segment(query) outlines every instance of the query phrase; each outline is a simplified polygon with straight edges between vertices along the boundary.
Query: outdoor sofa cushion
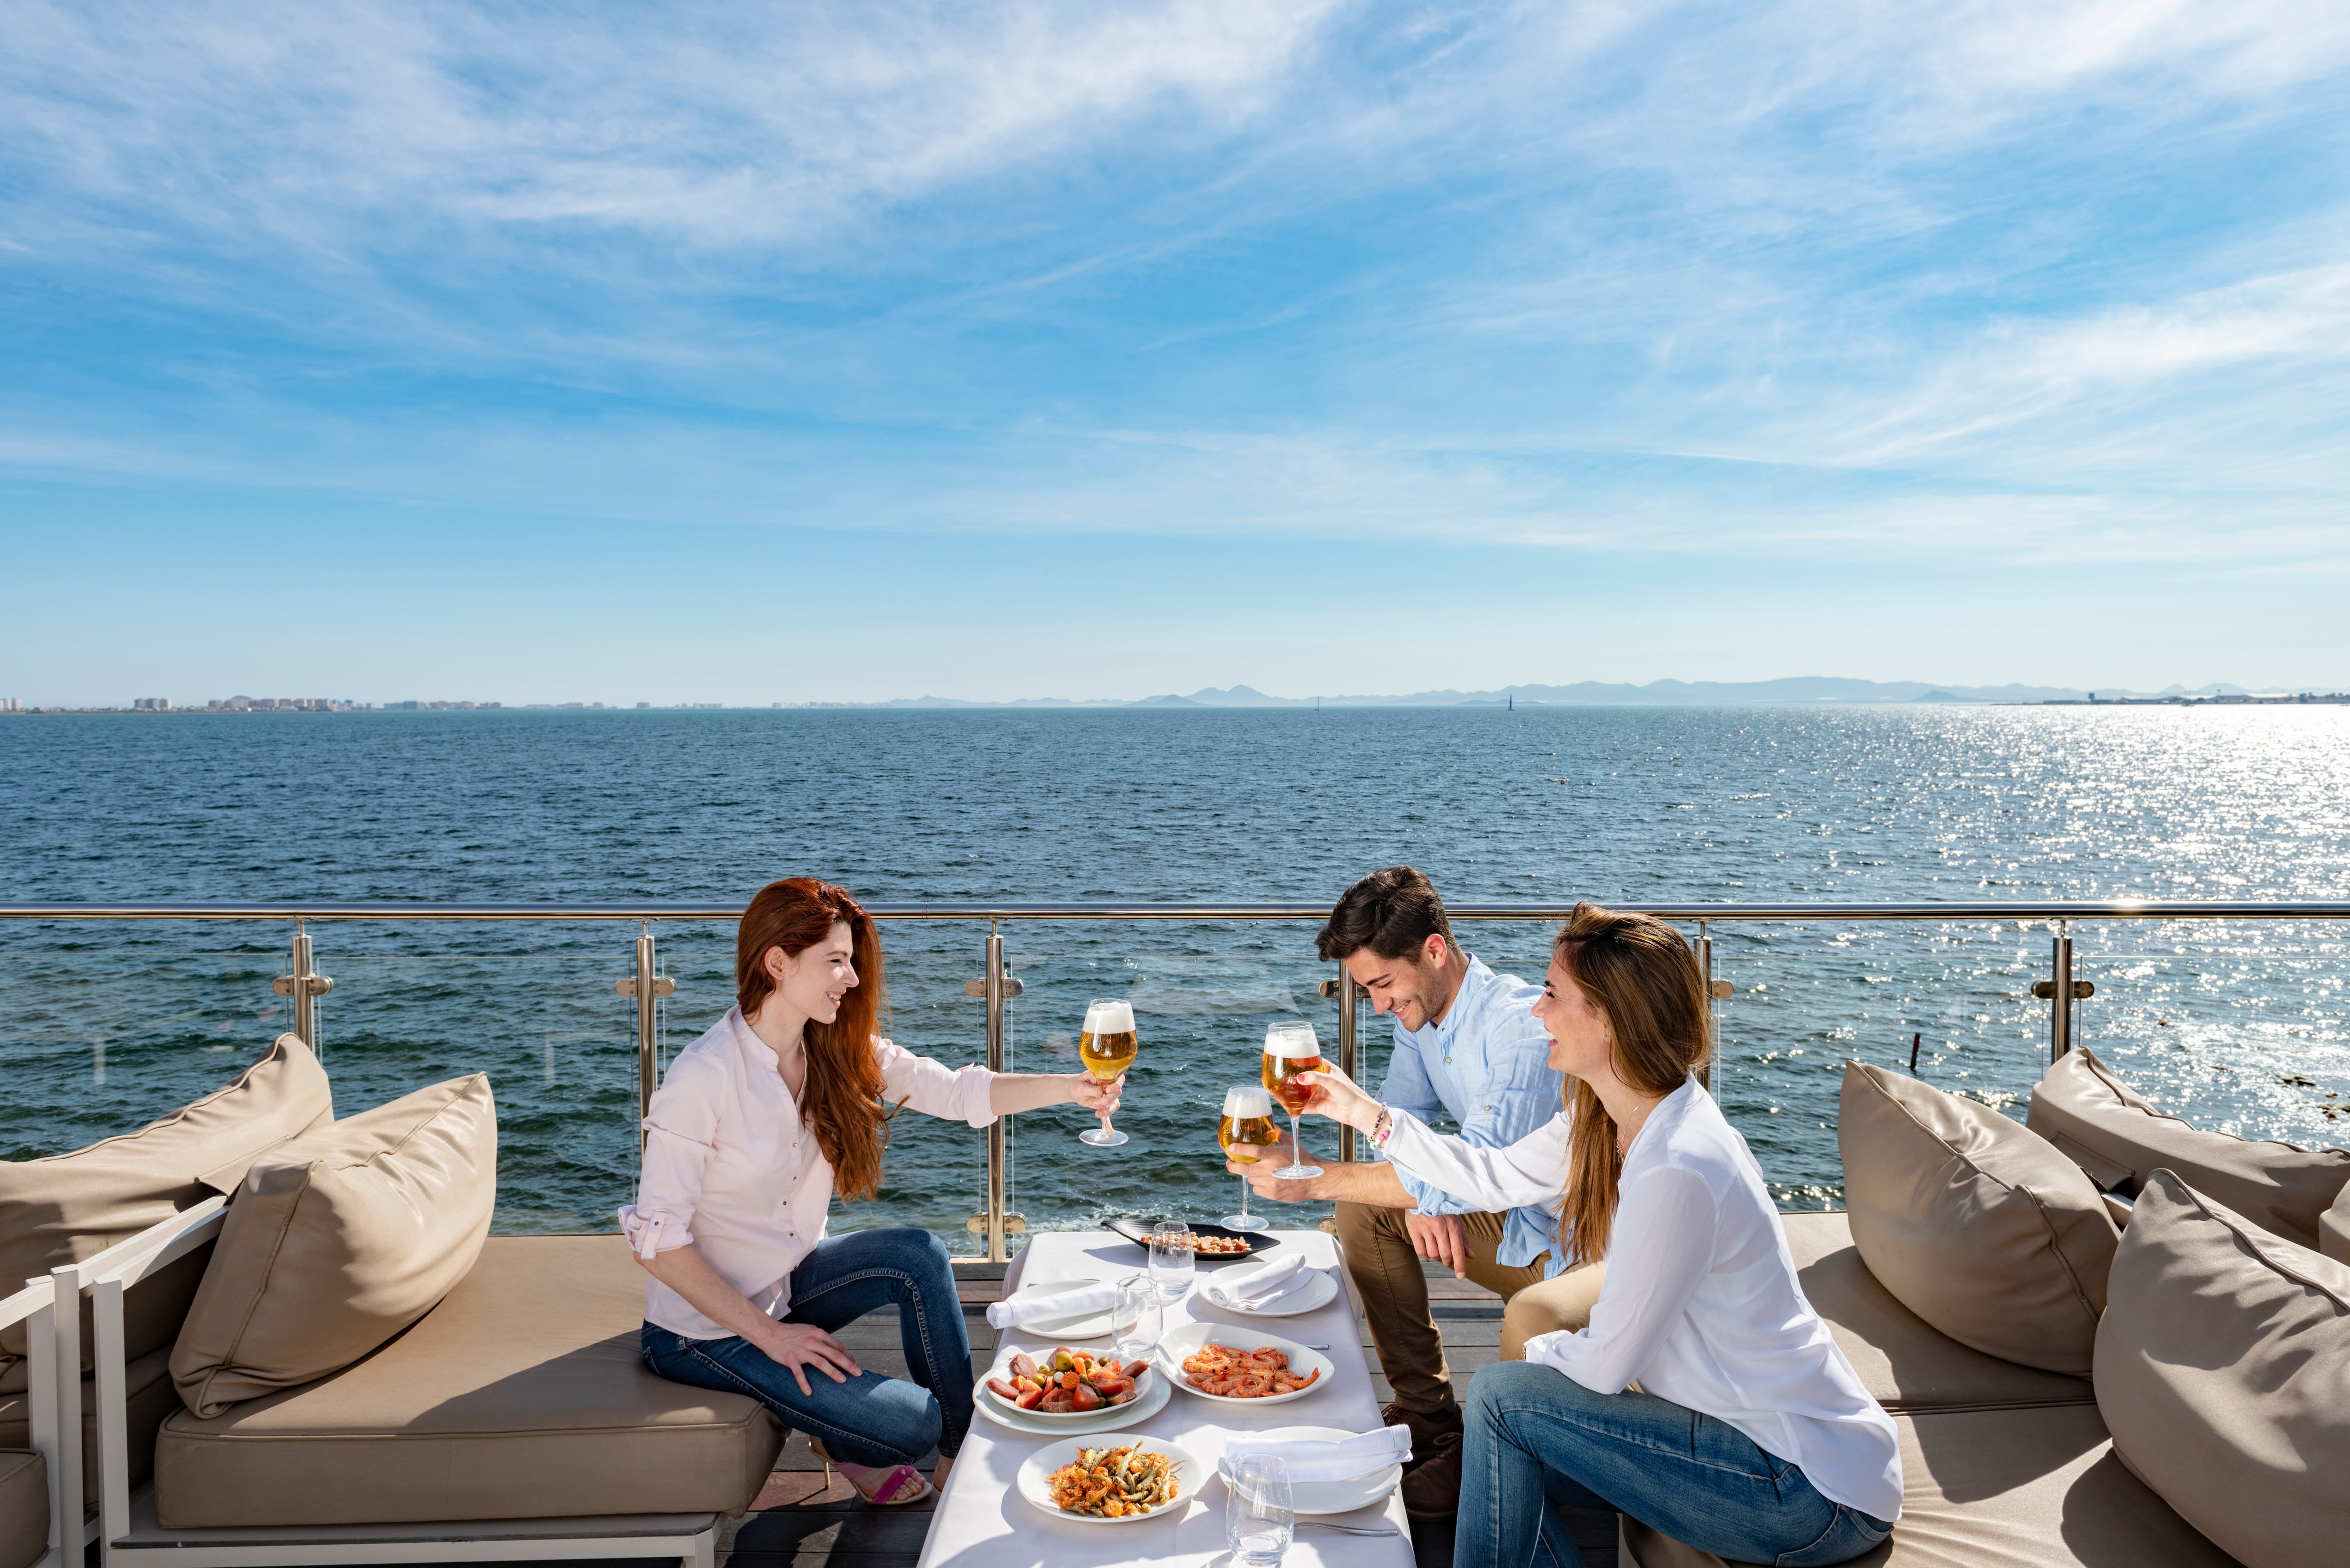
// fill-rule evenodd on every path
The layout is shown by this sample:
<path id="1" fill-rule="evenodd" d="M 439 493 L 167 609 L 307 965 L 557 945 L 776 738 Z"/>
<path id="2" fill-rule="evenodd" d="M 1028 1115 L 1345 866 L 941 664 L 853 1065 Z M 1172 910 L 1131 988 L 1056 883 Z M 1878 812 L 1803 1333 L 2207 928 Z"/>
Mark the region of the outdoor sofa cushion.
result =
<path id="1" fill-rule="evenodd" d="M 1869 1064 L 1847 1063 L 1840 1101 L 1838 1130 L 1852 1237 L 1872 1276 L 1917 1315 L 1960 1344 L 2023 1366 L 2076 1376 L 2088 1374 L 2117 1232 L 2096 1189 L 2074 1165 L 2038 1136 L 1993 1109 Z"/>
<path id="2" fill-rule="evenodd" d="M 322 1381 L 245 1402 L 207 1420 L 182 1409 L 166 1420 L 157 1444 L 155 1501 L 165 1528 L 364 1523 L 660 1512 L 740 1512 L 758 1493 L 783 1443 L 783 1428 L 759 1400 L 666 1381 L 647 1369 L 639 1348 L 646 1279 L 621 1236 L 491 1237 L 472 1271 L 432 1312 L 373 1355 Z"/>
<path id="3" fill-rule="evenodd" d="M 2123 1461 L 2178 1513 L 2251 1568 L 2283 1568 L 2335 1560 L 2350 1544 L 2350 1268 L 2281 1239 L 2199 1192 L 2172 1171 L 2157 1169 L 2145 1181 L 2114 1264 L 2113 1302 L 2099 1332 L 2095 1376 L 2099 1405 Z"/>
<path id="4" fill-rule="evenodd" d="M 182 1407 L 169 1375 L 168 1346 L 129 1363 L 126 1367 L 126 1411 L 130 1486 L 141 1485 L 151 1474 L 154 1438 L 165 1417 Z M 99 1500 L 101 1478 L 99 1463 L 97 1389 L 94 1376 L 81 1379 L 82 1476 L 84 1509 L 95 1508 Z M 0 1450 L 30 1446 L 29 1397 L 21 1392 L 0 1396 Z"/>
<path id="5" fill-rule="evenodd" d="M 2318 1249 L 2324 1256 L 2337 1262 L 2350 1263 L 2350 1185 L 2345 1185 L 2344 1191 L 2338 1195 L 2333 1204 L 2320 1219 Z"/>
<path id="6" fill-rule="evenodd" d="M 2306 1150 L 2278 1141 L 2251 1140 L 2203 1130 L 2158 1110 L 2136 1094 L 2088 1050 L 2076 1046 L 2051 1065 L 2033 1093 L 2027 1126 L 2064 1151 L 2103 1188 L 2133 1196 L 2158 1167 L 2174 1170 L 2193 1189 L 2272 1232 L 2308 1248 L 2318 1245 L 2319 1219 L 2350 1182 L 2350 1152 L 2333 1149 Z"/>
<path id="7" fill-rule="evenodd" d="M 0 1451 L 0 1568 L 28 1568 L 45 1554 L 49 1518 L 46 1462 L 39 1453 L 31 1451 Z"/>
<path id="8" fill-rule="evenodd" d="M 1852 1241 L 1845 1212 L 1783 1213 L 1781 1217 L 1803 1293 L 1825 1322 L 1869 1394 L 1892 1414 L 2094 1402 L 2095 1392 L 2087 1379 L 2017 1364 L 1970 1347 L 1942 1334 L 1906 1307 L 1870 1273 Z"/>
<path id="9" fill-rule="evenodd" d="M 359 1360 L 432 1310 L 473 1267 L 489 1230 L 496 1188 L 496 1115 L 487 1076 L 475 1075 L 431 1085 L 272 1149 L 248 1169 L 230 1205 L 212 1261 L 174 1347 L 171 1367 L 182 1401 L 199 1416 L 215 1416 L 239 1401 L 314 1381 Z"/>
<path id="10" fill-rule="evenodd" d="M 1934 1412 L 1896 1417 L 1904 1476 L 1903 1514 L 1887 1541 L 1851 1562 L 1850 1568 L 2230 1568 L 2233 1559 L 2199 1534 L 2120 1464 L 2095 1406 L 2073 1405 L 2043 1408 Z M 1627 1517 L 1621 1535 L 1624 1568 L 1723 1568 L 1724 1559 L 1689 1547 Z"/>
<path id="11" fill-rule="evenodd" d="M 86 1260 L 218 1192 L 233 1191 L 252 1161 L 265 1150 L 332 1119 L 331 1097 L 326 1075 L 308 1048 L 291 1033 L 284 1035 L 234 1083 L 137 1131 L 64 1155 L 0 1166 L 0 1294 L 59 1265 Z M 147 1309 L 126 1302 L 126 1355 L 135 1358 L 171 1342 L 190 1297 L 165 1290 L 146 1292 Z M 25 1388 L 23 1324 L 0 1330 L 0 1391 Z M 202 1272 L 200 1264 L 175 1277 L 191 1294 Z M 84 1371 L 93 1349 L 85 1304 Z"/>

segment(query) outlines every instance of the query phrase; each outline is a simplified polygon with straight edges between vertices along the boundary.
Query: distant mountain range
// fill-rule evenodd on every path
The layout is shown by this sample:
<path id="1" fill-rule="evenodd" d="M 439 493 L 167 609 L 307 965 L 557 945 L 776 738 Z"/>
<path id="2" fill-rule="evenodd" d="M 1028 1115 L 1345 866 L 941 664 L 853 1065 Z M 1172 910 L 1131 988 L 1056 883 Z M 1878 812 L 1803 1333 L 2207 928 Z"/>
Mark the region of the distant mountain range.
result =
<path id="1" fill-rule="evenodd" d="M 991 702 L 925 696 L 856 706 L 891 708 L 1045 708 L 1405 706 L 1464 705 L 1708 705 L 1950 702 L 2035 703 L 2054 700 L 2081 700 L 2091 694 L 2080 689 L 2012 684 L 1990 687 L 1916 681 L 1879 681 L 1832 677 L 1796 677 L 1748 682 L 1659 680 L 1641 685 L 1582 681 L 1565 685 L 1522 684 L 1488 691 L 1430 691 L 1401 695 L 1355 694 L 1297 698 L 1273 697 L 1245 685 L 1128 700 L 1075 701 L 1042 697 Z M 2246 689 L 2224 682 L 2192 690 L 2174 685 L 2156 693 L 2099 688 L 2099 697 L 2241 694 Z"/>

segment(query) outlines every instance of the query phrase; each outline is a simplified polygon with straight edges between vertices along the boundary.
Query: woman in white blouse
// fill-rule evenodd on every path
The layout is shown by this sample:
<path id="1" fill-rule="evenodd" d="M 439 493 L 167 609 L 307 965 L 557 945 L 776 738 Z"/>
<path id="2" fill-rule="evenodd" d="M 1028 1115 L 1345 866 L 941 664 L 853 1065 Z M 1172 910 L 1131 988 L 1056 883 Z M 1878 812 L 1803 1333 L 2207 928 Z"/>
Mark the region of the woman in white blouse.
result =
<path id="1" fill-rule="evenodd" d="M 945 1246 L 928 1231 L 881 1228 L 827 1239 L 826 1218 L 833 1193 L 863 1199 L 878 1189 L 889 1116 L 904 1107 L 983 1127 L 1001 1116 L 1070 1101 L 1101 1116 L 1116 1111 L 1119 1085 L 1074 1075 L 999 1075 L 975 1064 L 957 1070 L 907 1053 L 877 1033 L 886 989 L 877 926 L 844 888 L 802 877 L 771 883 L 753 899 L 738 928 L 737 1006 L 671 1064 L 643 1124 L 647 1136 L 638 1202 L 619 1210 L 621 1226 L 650 1274 L 641 1349 L 651 1370 L 674 1381 L 757 1397 L 810 1438 L 869 1502 L 899 1506 L 932 1494 L 915 1465 L 935 1447 L 941 1481 L 973 1417 L 968 1339 Z M 833 1331 L 894 1304 L 911 1382 L 865 1371 Z"/>
<path id="2" fill-rule="evenodd" d="M 1711 1023 L 1702 974 L 1680 933 L 1661 920 L 1580 904 L 1557 939 L 1535 1015 L 1553 1039 L 1550 1064 L 1570 1075 L 1568 1109 L 1523 1140 L 1502 1149 L 1475 1148 L 1384 1106 L 1337 1073 L 1308 1075 L 1320 1086 L 1309 1108 L 1357 1127 L 1413 1179 L 1492 1210 L 1543 1203 L 1560 1211 L 1560 1245 L 1572 1262 L 1606 1257 L 1606 1279 L 1586 1329 L 1529 1338 L 1523 1362 L 1496 1364 L 1475 1376 L 1466 1406 L 1455 1561 L 1464 1568 L 1526 1568 L 1542 1545 L 1565 1568 L 1581 1559 L 1552 1506 L 1622 1511 L 1685 1543 L 1733 1561 L 1795 1565 L 1844 1563 L 1883 1541 L 1900 1510 L 1903 1485 L 1895 1429 L 1802 1294 L 1777 1213 L 1752 1154 L 1692 1075 L 1710 1053 Z"/>

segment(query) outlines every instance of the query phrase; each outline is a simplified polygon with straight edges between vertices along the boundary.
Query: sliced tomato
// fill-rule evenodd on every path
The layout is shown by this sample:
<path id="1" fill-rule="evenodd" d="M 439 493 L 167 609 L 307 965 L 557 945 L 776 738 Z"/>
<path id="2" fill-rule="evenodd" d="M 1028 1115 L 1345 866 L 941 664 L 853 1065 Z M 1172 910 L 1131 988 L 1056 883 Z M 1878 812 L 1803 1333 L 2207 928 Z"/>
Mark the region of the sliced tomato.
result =
<path id="1" fill-rule="evenodd" d="M 1097 1374 L 1087 1381 L 1095 1391 L 1105 1397 L 1110 1397 L 1121 1392 L 1131 1391 L 1135 1386 L 1132 1380 L 1106 1374 Z"/>
<path id="2" fill-rule="evenodd" d="M 1045 1397 L 1043 1388 L 1032 1385 L 1017 1396 L 1015 1402 L 1021 1409 L 1036 1409 Z"/>
<path id="3" fill-rule="evenodd" d="M 1087 1384 L 1080 1382 L 1073 1391 L 1072 1401 L 1075 1410 L 1088 1411 L 1101 1408 L 1107 1402 L 1102 1396 Z"/>

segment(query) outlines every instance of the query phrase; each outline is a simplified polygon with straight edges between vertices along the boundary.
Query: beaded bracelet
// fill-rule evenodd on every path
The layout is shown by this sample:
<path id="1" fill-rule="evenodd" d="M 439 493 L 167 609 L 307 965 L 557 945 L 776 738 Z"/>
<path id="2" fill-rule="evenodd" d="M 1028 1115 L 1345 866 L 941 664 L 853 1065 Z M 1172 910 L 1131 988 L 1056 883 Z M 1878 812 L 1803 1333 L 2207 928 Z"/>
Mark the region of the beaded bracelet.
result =
<path id="1" fill-rule="evenodd" d="M 1368 1135 L 1371 1143 L 1375 1148 L 1384 1149 L 1392 1132 L 1392 1122 L 1390 1113 L 1387 1107 L 1382 1106 L 1378 1119 Z"/>

